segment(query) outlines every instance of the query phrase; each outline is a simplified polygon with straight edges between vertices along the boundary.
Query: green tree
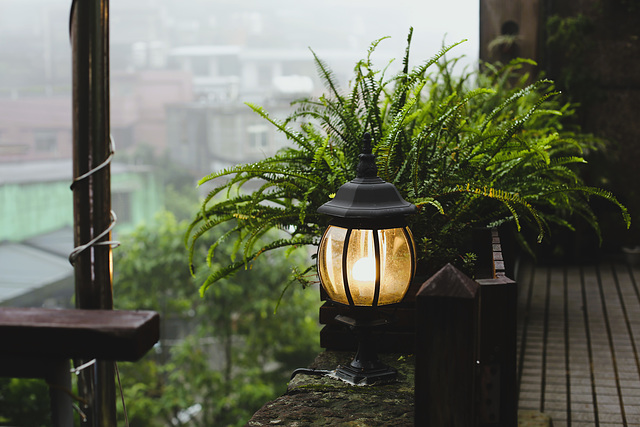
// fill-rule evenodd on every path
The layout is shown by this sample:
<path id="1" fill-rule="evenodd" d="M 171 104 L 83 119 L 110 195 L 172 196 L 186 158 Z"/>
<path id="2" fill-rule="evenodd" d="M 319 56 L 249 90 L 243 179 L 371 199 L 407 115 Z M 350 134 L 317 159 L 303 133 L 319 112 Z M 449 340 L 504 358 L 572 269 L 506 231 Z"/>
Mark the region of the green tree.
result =
<path id="1" fill-rule="evenodd" d="M 249 417 L 267 401 L 284 392 L 289 374 L 294 368 L 307 365 L 319 349 L 317 316 L 318 294 L 290 284 L 280 304 L 278 303 L 292 269 L 306 262 L 307 252 L 271 253 L 260 260 L 260 276 L 251 273 L 252 264 L 234 276 L 221 281 L 219 286 L 201 298 L 196 291 L 197 285 L 208 273 L 205 268 L 193 278 L 190 274 L 183 239 L 186 223 L 178 222 L 172 214 L 166 212 L 159 215 L 154 223 L 140 227 L 128 235 L 119 237 L 123 245 L 114 251 L 115 276 L 114 283 L 115 306 L 119 309 L 150 309 L 160 311 L 162 320 L 162 335 L 160 344 L 142 360 L 135 363 L 119 364 L 130 424 L 138 426 L 157 426 L 187 424 L 204 426 L 244 425 Z M 220 244 L 217 249 L 229 257 L 235 249 L 231 244 Z"/>
<path id="2" fill-rule="evenodd" d="M 48 387 L 44 380 L 36 379 L 0 378 L 0 425 L 21 425 L 35 427 L 48 427 L 51 423 L 51 416 Z"/>

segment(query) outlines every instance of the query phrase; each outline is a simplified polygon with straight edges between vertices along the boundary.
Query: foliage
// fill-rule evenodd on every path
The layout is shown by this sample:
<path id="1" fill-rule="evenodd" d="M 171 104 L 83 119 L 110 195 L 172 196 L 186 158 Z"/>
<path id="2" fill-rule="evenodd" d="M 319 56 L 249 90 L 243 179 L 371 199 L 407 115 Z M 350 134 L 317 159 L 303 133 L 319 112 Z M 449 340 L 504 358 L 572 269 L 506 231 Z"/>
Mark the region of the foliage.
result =
<path id="1" fill-rule="evenodd" d="M 165 211 L 157 214 L 152 224 L 140 226 L 130 233 L 122 237 L 123 244 L 114 251 L 115 276 L 114 289 L 114 298 L 118 309 L 130 310 L 141 309 L 157 310 L 170 315 L 186 317 L 196 302 L 184 283 L 191 280 L 185 267 L 182 242 L 174 238 L 183 232 L 182 226 L 171 213 Z"/>
<path id="2" fill-rule="evenodd" d="M 49 390 L 45 380 L 35 379 L 0 378 L 0 425 L 21 425 L 37 427 L 45 427 L 50 425 L 51 421 L 51 414 L 49 402 Z"/>
<path id="3" fill-rule="evenodd" d="M 525 61 L 517 60 L 499 69 L 487 65 L 485 73 L 466 72 L 456 77 L 452 71 L 459 59 L 447 60 L 444 55 L 458 44 L 445 47 L 429 60 L 413 68 L 409 66 L 411 30 L 400 73 L 387 78 L 388 65 L 382 69 L 374 68 L 371 56 L 382 39 L 373 42 L 365 59 L 357 63 L 348 90 L 343 90 L 328 65 L 314 54 L 317 69 L 326 86 L 325 95 L 296 101 L 297 109 L 284 120 L 277 120 L 261 107 L 249 104 L 251 108 L 286 135 L 293 146 L 256 163 L 240 165 L 205 177 L 199 183 L 216 182 L 216 186 L 204 201 L 187 234 L 191 263 L 195 258 L 194 245 L 206 235 L 211 243 L 206 262 L 213 263 L 213 255 L 219 242 L 232 240 L 243 256 L 212 272 L 204 282 L 202 290 L 276 248 L 316 244 L 329 219 L 315 212 L 343 183 L 354 178 L 362 134 L 369 131 L 374 142 L 379 176 L 397 186 L 404 198 L 418 206 L 419 213 L 409 218 L 414 235 L 418 237 L 418 255 L 437 265 L 459 259 L 463 243 L 471 228 L 510 224 L 516 231 L 533 230 L 535 240 L 539 241 L 555 226 L 571 228 L 579 217 L 598 231 L 597 221 L 589 205 L 590 196 L 602 197 L 618 205 L 628 227 L 628 213 L 612 194 L 600 189 L 584 186 L 575 168 L 584 161 L 584 153 L 597 147 L 590 138 L 564 130 L 561 118 L 572 113 L 572 106 L 561 101 L 550 80 L 541 80 L 528 85 L 529 76 L 518 77 L 516 72 Z M 262 244 L 259 239 L 272 229 L 287 230 L 288 236 Z M 210 232 L 223 226 L 227 230 L 219 240 L 211 239 Z M 255 184 L 254 190 L 241 191 L 249 183 Z"/>
<path id="4" fill-rule="evenodd" d="M 598 88 L 588 66 L 588 54 L 593 50 L 594 44 L 593 35 L 595 31 L 595 25 L 590 17 L 580 14 L 576 16 L 564 17 L 553 15 L 548 18 L 546 26 L 548 35 L 547 44 L 550 53 L 556 60 L 549 65 L 550 71 L 558 85 L 571 96 L 573 100 L 581 103 L 592 102 L 598 97 Z"/>
<path id="5" fill-rule="evenodd" d="M 501 52 L 508 52 L 514 49 L 517 45 L 521 38 L 518 34 L 502 34 L 491 41 L 488 45 L 488 50 L 492 53 L 496 51 Z"/>
<path id="6" fill-rule="evenodd" d="M 618 78 L 616 72 L 624 69 L 635 60 L 636 55 L 627 48 L 630 42 L 637 39 L 636 30 L 640 21 L 640 16 L 637 12 L 637 2 L 620 0 L 611 2 L 602 1 L 591 4 L 572 5 L 567 11 L 574 10 L 574 16 L 553 15 L 548 18 L 546 24 L 547 41 L 546 71 L 557 83 L 567 98 L 578 104 L 576 123 L 593 132 L 605 141 L 606 149 L 589 157 L 591 164 L 586 180 L 594 185 L 615 189 L 632 214 L 633 221 L 640 219 L 640 194 L 634 184 L 640 177 L 635 166 L 638 153 L 631 142 L 638 132 L 632 118 L 635 111 L 631 97 L 619 95 L 634 92 L 627 82 Z M 609 226 L 617 213 L 608 206 L 595 204 L 595 210 L 599 215 L 607 238 L 604 245 L 610 250 L 619 250 L 621 245 L 636 246 L 640 238 L 640 234 L 637 227 L 628 232 Z M 615 90 L 609 82 L 617 81 Z"/>
<path id="7" fill-rule="evenodd" d="M 154 224 L 140 227 L 128 235 L 119 237 L 123 244 L 114 252 L 116 271 L 114 282 L 115 306 L 119 309 L 151 309 L 161 312 L 161 342 L 143 360 L 133 363 L 119 363 L 130 425 L 138 426 L 191 425 L 195 426 L 230 425 L 244 425 L 249 417 L 266 402 L 283 393 L 289 375 L 294 368 L 307 365 L 318 352 L 317 296 L 292 285 L 288 290 L 291 304 L 283 304 L 275 314 L 274 310 L 292 267 L 303 262 L 304 253 L 293 253 L 287 258 L 277 253 L 269 254 L 259 266 L 265 272 L 258 281 L 246 271 L 222 282 L 202 299 L 192 290 L 196 279 L 191 277 L 184 253 L 182 238 L 187 223 L 177 221 L 171 213 L 159 214 Z M 234 249 L 232 244 L 222 244 L 219 249 L 228 256 Z"/>

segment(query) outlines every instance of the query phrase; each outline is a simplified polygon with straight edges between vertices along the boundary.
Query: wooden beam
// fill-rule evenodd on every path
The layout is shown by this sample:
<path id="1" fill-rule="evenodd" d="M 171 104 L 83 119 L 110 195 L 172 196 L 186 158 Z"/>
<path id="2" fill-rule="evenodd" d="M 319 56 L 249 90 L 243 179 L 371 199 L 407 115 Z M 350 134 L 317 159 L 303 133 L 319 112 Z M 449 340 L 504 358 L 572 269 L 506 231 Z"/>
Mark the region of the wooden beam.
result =
<path id="1" fill-rule="evenodd" d="M 2 348 L 0 358 L 30 358 L 45 359 L 80 358 L 127 361 L 137 361 L 159 340 L 159 314 L 151 311 L 127 311 L 70 309 L 66 310 L 35 308 L 0 308 L 0 337 L 2 337 Z"/>

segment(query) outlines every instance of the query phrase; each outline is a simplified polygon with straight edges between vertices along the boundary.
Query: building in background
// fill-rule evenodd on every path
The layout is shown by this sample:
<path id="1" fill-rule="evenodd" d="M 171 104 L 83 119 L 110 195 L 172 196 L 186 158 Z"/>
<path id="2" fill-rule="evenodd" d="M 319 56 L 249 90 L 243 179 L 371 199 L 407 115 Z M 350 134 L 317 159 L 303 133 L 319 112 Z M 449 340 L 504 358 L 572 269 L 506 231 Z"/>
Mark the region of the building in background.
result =
<path id="1" fill-rule="evenodd" d="M 276 117 L 284 117 L 292 110 L 291 100 L 322 92 L 310 46 L 331 68 L 346 88 L 356 60 L 363 58 L 371 41 L 392 34 L 378 49 L 383 62 L 402 55 L 410 24 L 419 27 L 426 21 L 425 8 L 412 0 L 403 0 L 391 10 L 384 1 L 346 3 L 338 0 L 304 4 L 290 0 L 258 1 L 160 0 L 112 1 L 110 5 L 111 133 L 117 150 L 112 170 L 112 202 L 119 219 L 117 232 L 147 219 L 163 206 L 158 183 L 162 181 L 137 153 L 143 152 L 155 157 L 165 154 L 192 174 L 194 180 L 221 168 L 269 156 L 288 142 L 244 103 L 251 102 L 264 107 Z M 36 305 L 52 300 L 44 289 L 56 290 L 61 282 L 70 283 L 70 266 L 66 258 L 72 247 L 71 157 L 72 145 L 71 114 L 71 50 L 69 38 L 69 0 L 4 0 L 0 2 L 0 41 L 0 68 L 0 301 Z M 423 61 L 438 51 L 444 32 L 439 32 L 428 49 L 420 50 L 420 41 L 432 36 L 417 27 L 414 36 L 415 56 Z M 135 166 L 118 165 L 118 161 L 136 159 Z M 15 290 L 19 281 L 24 292 Z M 452 42 L 462 39 L 452 34 Z"/>
<path id="2" fill-rule="evenodd" d="M 74 288 L 73 269 L 67 258 L 73 249 L 73 195 L 70 189 L 72 170 L 70 159 L 26 162 L 0 163 L 0 305 L 19 306 L 43 306 L 58 307 L 71 305 Z M 144 166 L 116 164 L 111 166 L 112 208 L 118 219 L 115 235 L 152 218 L 156 212 L 162 208 L 162 196 L 153 169 Z"/>
<path id="3" fill-rule="evenodd" d="M 138 146 L 150 147 L 156 155 L 163 154 L 167 150 L 166 106 L 178 103 L 187 103 L 193 100 L 192 74 L 177 70 L 143 70 L 141 71 L 115 71 L 111 73 L 111 130 L 118 152 L 134 152 Z"/>
<path id="4" fill-rule="evenodd" d="M 169 104 L 166 108 L 168 153 L 173 160 L 192 171 L 199 177 L 241 163 L 252 162 L 271 155 L 288 144 L 285 136 L 250 108 L 247 102 L 263 107 L 275 118 L 284 118 L 296 107 L 291 105 L 295 99 L 319 95 L 323 89 L 316 74 L 313 56 L 308 50 L 254 49 L 226 46 L 196 46 L 178 48 L 171 52 L 168 62 L 183 71 L 193 73 L 194 102 Z M 357 57 L 353 52 L 338 49 L 318 52 L 318 56 L 328 62 L 341 80 L 346 82 L 347 76 Z"/>

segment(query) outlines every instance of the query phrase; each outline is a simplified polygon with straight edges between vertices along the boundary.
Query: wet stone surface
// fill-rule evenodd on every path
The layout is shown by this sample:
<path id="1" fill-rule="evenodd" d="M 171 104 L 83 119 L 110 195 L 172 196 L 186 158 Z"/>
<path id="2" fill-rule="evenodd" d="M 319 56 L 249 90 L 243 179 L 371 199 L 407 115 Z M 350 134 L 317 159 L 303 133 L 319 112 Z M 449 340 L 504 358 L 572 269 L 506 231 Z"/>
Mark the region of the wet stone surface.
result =
<path id="1" fill-rule="evenodd" d="M 381 361 L 398 370 L 398 380 L 389 383 L 364 386 L 355 386 L 331 377 L 299 374 L 289 383 L 286 394 L 264 405 L 246 425 L 254 426 L 412 426 L 414 417 L 414 361 L 412 356 L 392 355 L 381 355 Z M 333 370 L 340 364 L 348 364 L 352 357 L 353 353 L 326 351 L 319 355 L 309 368 Z"/>

